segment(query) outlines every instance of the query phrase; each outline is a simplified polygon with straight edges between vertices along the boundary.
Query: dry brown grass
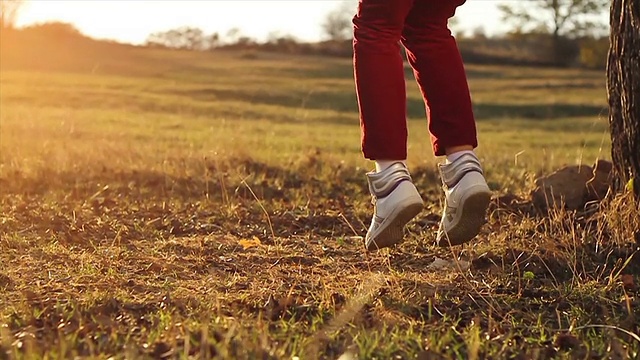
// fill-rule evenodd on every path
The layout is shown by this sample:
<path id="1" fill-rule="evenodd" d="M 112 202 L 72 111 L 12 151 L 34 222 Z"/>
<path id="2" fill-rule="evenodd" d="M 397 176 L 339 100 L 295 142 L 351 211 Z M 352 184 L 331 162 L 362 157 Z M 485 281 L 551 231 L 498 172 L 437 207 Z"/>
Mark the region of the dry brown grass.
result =
<path id="1" fill-rule="evenodd" d="M 424 136 L 424 122 L 412 120 L 412 171 L 428 207 L 419 219 L 410 224 L 406 241 L 395 250 L 365 253 L 361 241 L 371 212 L 364 174 L 368 165 L 360 159 L 351 95 L 349 63 L 341 60 L 260 58 L 240 60 L 235 54 L 209 55 L 132 49 L 132 69 L 145 68 L 134 77 L 102 58 L 101 72 L 87 73 L 66 63 L 38 72 L 3 62 L 0 125 L 0 358 L 165 358 L 336 358 L 348 350 L 362 358 L 633 358 L 639 355 L 638 326 L 638 274 L 640 270 L 638 205 L 625 195 L 613 196 L 592 210 L 538 212 L 525 202 L 509 206 L 495 199 L 486 225 L 475 242 L 462 248 L 442 249 L 432 246 L 441 208 L 441 190 Z M 535 175 L 564 163 L 591 162 L 608 148 L 601 118 L 583 113 L 602 102 L 594 73 L 578 72 L 581 96 L 559 98 L 565 74 L 546 69 L 535 79 L 536 69 L 482 67 L 469 69 L 479 105 L 489 102 L 492 94 L 504 93 L 504 106 L 480 108 L 491 112 L 479 122 L 486 145 L 480 149 L 497 197 L 508 192 L 525 197 Z M 555 100 L 572 106 L 547 107 L 539 85 L 558 90 Z M 449 259 L 455 266 L 442 271 L 430 268 L 435 258 Z M 531 88 L 505 93 L 504 87 L 514 81 L 524 87 L 529 75 Z M 506 126 L 501 113 L 520 114 Z M 469 270 L 455 269 L 467 261 Z"/>

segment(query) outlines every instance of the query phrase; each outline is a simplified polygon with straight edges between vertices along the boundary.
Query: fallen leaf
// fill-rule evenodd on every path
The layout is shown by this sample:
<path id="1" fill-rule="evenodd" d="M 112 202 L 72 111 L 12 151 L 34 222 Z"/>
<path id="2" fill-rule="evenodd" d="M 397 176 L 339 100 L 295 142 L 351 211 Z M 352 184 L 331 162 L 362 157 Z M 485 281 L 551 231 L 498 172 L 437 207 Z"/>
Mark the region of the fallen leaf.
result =
<path id="1" fill-rule="evenodd" d="M 636 287 L 633 275 L 629 274 L 622 274 L 621 277 L 622 283 L 625 290 L 630 291 L 635 291 Z"/>
<path id="2" fill-rule="evenodd" d="M 240 239 L 238 243 L 242 246 L 244 250 L 246 250 L 253 247 L 257 247 L 261 245 L 261 241 L 255 236 L 251 239 Z"/>

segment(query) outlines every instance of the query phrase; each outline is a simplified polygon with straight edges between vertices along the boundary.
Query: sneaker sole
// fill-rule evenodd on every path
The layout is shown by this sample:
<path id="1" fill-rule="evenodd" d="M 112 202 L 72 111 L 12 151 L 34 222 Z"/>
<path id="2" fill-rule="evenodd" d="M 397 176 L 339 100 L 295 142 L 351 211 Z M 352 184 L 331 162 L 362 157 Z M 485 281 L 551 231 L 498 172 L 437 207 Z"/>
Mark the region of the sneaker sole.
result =
<path id="1" fill-rule="evenodd" d="M 398 211 L 397 214 L 391 214 L 392 219 L 386 227 L 366 242 L 366 249 L 369 251 L 373 251 L 381 249 L 381 248 L 390 247 L 399 243 L 404 239 L 404 226 L 421 212 L 424 206 L 423 203 L 414 202 L 409 204 Z"/>
<path id="2" fill-rule="evenodd" d="M 460 218 L 457 223 L 446 232 L 438 242 L 439 246 L 443 247 L 460 245 L 468 242 L 477 236 L 485 222 L 486 212 L 491 199 L 491 192 L 479 192 L 470 195 L 465 199 L 461 208 Z"/>

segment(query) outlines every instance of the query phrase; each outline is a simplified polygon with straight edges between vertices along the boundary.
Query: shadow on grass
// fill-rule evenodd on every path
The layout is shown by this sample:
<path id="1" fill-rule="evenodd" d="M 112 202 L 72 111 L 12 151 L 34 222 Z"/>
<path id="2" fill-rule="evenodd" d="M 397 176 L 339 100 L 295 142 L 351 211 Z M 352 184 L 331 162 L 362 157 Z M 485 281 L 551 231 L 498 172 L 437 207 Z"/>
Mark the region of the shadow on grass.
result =
<path id="1" fill-rule="evenodd" d="M 329 92 L 325 91 L 292 93 L 227 89 L 203 88 L 194 90 L 179 91 L 178 94 L 201 102 L 215 102 L 236 101 L 257 104 L 286 107 L 298 110 L 302 109 L 325 110 L 354 114 L 358 113 L 357 98 L 355 92 Z M 607 109 L 601 106 L 563 103 L 549 104 L 528 104 L 476 103 L 474 109 L 476 119 L 480 120 L 502 118 L 540 120 L 547 120 L 578 117 L 595 117 L 607 115 Z M 426 119 L 425 106 L 421 98 L 409 97 L 407 101 L 407 117 L 412 118 Z M 337 117 L 335 123 L 344 123 L 344 117 Z"/>
<path id="2" fill-rule="evenodd" d="M 305 108 L 323 110 L 331 110 L 343 112 L 357 112 L 357 101 L 355 92 L 351 93 L 347 92 L 281 92 L 276 92 L 260 90 L 243 90 L 229 89 L 204 88 L 195 90 L 181 91 L 176 93 L 193 99 L 199 101 L 235 101 L 248 102 L 254 104 L 274 105 L 301 109 Z"/>
<path id="3" fill-rule="evenodd" d="M 571 81 L 569 82 L 552 83 L 540 84 L 530 84 L 522 85 L 510 86 L 510 89 L 529 90 L 537 90 L 544 89 L 542 90 L 561 89 L 596 89 L 603 88 L 607 85 L 603 82 L 602 83 L 594 82 L 584 83 L 586 82 L 579 82 Z"/>
<path id="4" fill-rule="evenodd" d="M 474 104 L 474 110 L 476 118 L 480 120 L 494 118 L 520 118 L 536 120 L 540 120 L 577 117 L 595 117 L 607 114 L 607 109 L 601 106 L 559 103 L 553 104 L 525 104 L 521 105 L 494 103 L 481 103 L 479 104 Z"/>
<path id="5" fill-rule="evenodd" d="M 283 70 L 283 75 L 295 78 L 318 79 L 348 79 L 353 77 L 353 68 L 350 62 L 338 62 L 323 64 L 324 66 L 313 69 L 288 68 Z M 511 76 L 510 72 L 501 71 L 494 69 L 467 69 L 466 71 L 468 78 L 485 79 L 500 79 L 507 78 Z M 407 82 L 415 81 L 412 68 L 405 62 L 404 67 L 404 71 Z"/>

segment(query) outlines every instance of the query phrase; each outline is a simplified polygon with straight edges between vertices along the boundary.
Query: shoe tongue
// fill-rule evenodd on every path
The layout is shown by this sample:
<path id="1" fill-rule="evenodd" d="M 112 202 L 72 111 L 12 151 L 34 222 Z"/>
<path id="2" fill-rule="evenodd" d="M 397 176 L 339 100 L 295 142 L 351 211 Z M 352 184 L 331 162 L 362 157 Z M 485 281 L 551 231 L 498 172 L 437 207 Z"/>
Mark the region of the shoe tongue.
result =
<path id="1" fill-rule="evenodd" d="M 471 150 L 466 150 L 458 152 L 457 152 L 453 154 L 449 155 L 446 156 L 446 164 L 450 164 L 456 162 L 457 160 L 466 156 L 470 156 L 474 158 L 476 158 L 476 157 L 475 153 Z"/>
<path id="2" fill-rule="evenodd" d="M 380 173 L 391 172 L 396 171 L 401 169 L 406 170 L 408 170 L 407 169 L 406 165 L 402 162 L 398 161 L 398 162 L 393 163 Z"/>

